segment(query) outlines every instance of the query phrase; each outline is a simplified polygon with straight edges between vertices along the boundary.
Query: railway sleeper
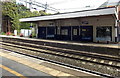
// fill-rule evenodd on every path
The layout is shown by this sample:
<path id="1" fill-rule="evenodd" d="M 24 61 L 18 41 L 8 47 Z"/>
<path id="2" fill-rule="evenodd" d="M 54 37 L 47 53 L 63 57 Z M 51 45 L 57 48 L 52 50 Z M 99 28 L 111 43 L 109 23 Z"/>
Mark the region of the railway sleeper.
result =
<path id="1" fill-rule="evenodd" d="M 60 51 L 61 52 L 62 49 L 62 52 L 68 52 L 73 54 L 73 53 L 78 55 L 78 54 L 81 54 L 81 55 L 86 56 L 86 55 L 88 56 L 88 54 L 89 54 L 89 56 L 92 56 L 97 58 L 99 57 L 99 58 L 107 58 L 102 55 L 102 57 L 100 57 L 101 55 L 98 54 L 96 56 L 95 53 L 93 54 L 93 53 L 89 53 L 89 52 L 77 51 L 77 50 L 69 50 L 69 49 L 63 49 L 63 48 L 61 49 L 62 48 L 50 47 L 50 46 L 45 46 L 45 45 L 37 45 L 37 44 L 32 44 L 32 43 L 29 44 L 29 43 L 26 43 L 26 42 L 20 42 L 18 43 L 18 41 L 9 41 L 9 40 L 3 40 L 4 42 L 11 42 L 11 43 L 18 44 L 18 45 L 30 46 L 30 47 L 34 47 L 34 48 L 41 48 L 41 49 L 52 50 L 52 51 Z M 114 60 L 114 59 L 118 59 L 118 61 L 120 61 L 119 59 L 120 59 L 119 57 L 116 58 L 117 57 L 113 58 L 113 55 L 112 58 Z M 24 41 L 24 40 L 23 40 Z M 28 41 L 27 42 L 28 42 Z M 105 55 L 106 56 L 106 55 Z M 107 59 L 108 59 L 108 58 Z"/>
<path id="2" fill-rule="evenodd" d="M 62 53 L 64 54 L 63 52 L 58 53 L 59 51 L 57 51 L 58 54 L 62 54 Z M 45 50 L 50 50 L 45 48 Z M 115 65 L 116 63 L 112 64 Z M 66 55 L 68 52 L 66 52 Z M 100 60 L 97 60 L 97 61 L 100 61 Z M 105 62 L 107 64 L 110 64 Z M 32 47 L 31 45 L 30 47 Z M 43 50 L 44 48 L 42 48 Z M 25 45 L 24 46 L 26 47 Z M 71 52 L 74 53 L 74 52 Z M 77 54 L 76 57 L 77 57 Z M 82 55 L 79 55 L 82 56 Z M 87 56 L 84 56 L 87 57 Z M 94 58 L 94 57 L 91 57 Z M 92 61 L 92 59 L 91 60 Z M 22 45 L 23 46 L 23 45 Z M 41 47 L 40 47 L 41 48 Z M 70 53 L 71 54 L 71 53 Z M 73 55 L 73 54 L 72 54 Z M 70 55 L 69 55 L 70 56 Z M 79 56 L 78 56 L 79 57 Z M 100 59 L 100 58 L 99 59 Z M 102 60 L 102 59 L 101 59 Z M 94 61 L 94 60 L 93 60 Z M 96 61 L 96 60 L 95 61 Z"/>
<path id="3" fill-rule="evenodd" d="M 88 53 L 93 53 L 94 54 L 94 53 L 101 53 L 106 55 L 109 55 L 113 57 L 114 54 L 114 55 L 119 57 L 119 53 L 118 52 L 114 52 L 114 51 L 118 51 L 118 49 L 113 49 L 113 48 L 99 48 L 99 47 L 97 47 L 95 48 L 95 47 L 89 47 L 89 46 L 88 47 L 86 46 L 84 47 L 84 45 L 79 47 L 80 49 L 78 49 L 78 46 L 74 47 L 74 50 L 81 50 L 81 51 L 84 51 L 84 50 L 87 51 Z M 67 49 L 71 49 L 70 47 L 72 47 L 73 45 L 70 45 L 70 46 L 68 45 L 67 46 L 69 46 L 69 47 L 66 47 L 66 44 L 62 44 L 62 43 L 52 43 L 52 42 L 48 42 L 48 41 L 47 42 L 43 40 L 37 40 L 35 41 L 35 40 L 30 40 L 30 39 L 27 39 L 27 40 L 23 38 L 23 39 L 19 39 L 19 38 L 8 38 L 8 37 L 3 37 L 3 40 L 9 40 L 12 41 L 13 40 L 13 41 L 24 42 L 25 43 L 26 42 L 26 43 L 33 43 L 33 44 L 38 44 L 38 45 L 49 45 L 49 46 L 54 46 L 55 47 L 67 48 Z M 107 51 L 110 51 L 110 52 L 107 52 Z M 95 49 L 95 51 L 93 49 Z M 113 51 L 111 52 L 111 50 Z M 104 53 L 103 51 L 105 51 Z M 88 48 L 86 49 L 86 48 Z M 90 50 L 90 49 L 92 49 Z M 54 45 L 53 44 L 54 44 Z M 76 47 L 77 47 L 77 48 Z M 86 47 L 86 48 L 85 48 Z M 82 49 L 82 50 L 81 49 Z M 107 54 L 106 54 L 107 53 Z M 111 55 L 112 54 L 112 55 Z"/>

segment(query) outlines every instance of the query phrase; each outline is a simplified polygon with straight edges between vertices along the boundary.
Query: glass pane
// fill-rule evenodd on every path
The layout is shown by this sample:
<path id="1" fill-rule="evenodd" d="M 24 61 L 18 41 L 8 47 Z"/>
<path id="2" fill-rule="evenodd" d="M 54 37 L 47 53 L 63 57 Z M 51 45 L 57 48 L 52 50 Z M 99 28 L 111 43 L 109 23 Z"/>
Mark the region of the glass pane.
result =
<path id="1" fill-rule="evenodd" d="M 61 33 L 63 35 L 68 35 L 68 30 L 67 29 L 63 29 Z"/>
<path id="2" fill-rule="evenodd" d="M 97 36 L 96 40 L 105 41 L 111 41 L 112 33 L 112 27 L 108 26 L 102 27 L 104 26 L 100 27 L 97 27 L 96 30 L 96 38 Z"/>
<path id="3" fill-rule="evenodd" d="M 77 31 L 78 33 L 77 29 L 73 29 L 73 35 L 77 35 Z"/>
<path id="4" fill-rule="evenodd" d="M 60 35 L 60 27 L 58 27 L 57 30 L 57 34 Z"/>
<path id="5" fill-rule="evenodd" d="M 63 30 L 65 31 L 64 35 L 68 35 L 68 30 L 67 29 Z"/>

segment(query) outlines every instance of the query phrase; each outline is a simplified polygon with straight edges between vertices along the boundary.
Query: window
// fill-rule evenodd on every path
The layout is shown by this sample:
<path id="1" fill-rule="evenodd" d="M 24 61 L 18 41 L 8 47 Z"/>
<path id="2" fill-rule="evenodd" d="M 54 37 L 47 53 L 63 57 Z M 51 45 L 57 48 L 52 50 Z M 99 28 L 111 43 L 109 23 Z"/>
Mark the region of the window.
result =
<path id="1" fill-rule="evenodd" d="M 60 27 L 57 27 L 57 35 L 60 35 Z"/>
<path id="2" fill-rule="evenodd" d="M 111 41 L 112 33 L 112 27 L 108 26 L 103 26 L 105 27 L 101 26 L 103 27 L 97 27 L 96 30 L 96 38 L 97 36 L 96 40 L 103 41 Z"/>
<path id="3" fill-rule="evenodd" d="M 77 29 L 73 29 L 73 35 L 77 35 L 78 30 Z"/>

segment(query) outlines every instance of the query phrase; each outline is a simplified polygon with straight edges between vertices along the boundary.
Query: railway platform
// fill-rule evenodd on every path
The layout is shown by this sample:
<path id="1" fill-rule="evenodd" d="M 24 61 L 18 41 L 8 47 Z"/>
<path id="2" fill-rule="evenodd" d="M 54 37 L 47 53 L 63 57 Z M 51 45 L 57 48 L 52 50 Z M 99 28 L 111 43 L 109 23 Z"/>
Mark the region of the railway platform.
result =
<path id="1" fill-rule="evenodd" d="M 101 44 L 103 43 L 99 43 L 85 42 L 81 42 L 77 41 L 79 42 L 67 41 L 62 41 L 54 40 L 42 39 L 30 38 L 26 37 L 12 36 L 0 35 L 0 37 L 5 37 L 12 38 L 16 38 L 29 40 L 40 41 L 48 42 L 59 43 L 70 44 L 77 45 L 81 45 L 85 46 L 83 45 L 90 46 L 94 46 L 103 47 L 116 48 L 120 48 L 120 42 L 116 43 L 115 45 L 114 43 L 106 44 L 108 43 L 104 44 L 106 43 Z"/>
<path id="2" fill-rule="evenodd" d="M 82 78 L 80 77 L 85 78 L 101 78 L 97 75 L 93 74 L 83 71 L 80 71 L 72 69 L 62 66 L 54 64 L 41 60 L 36 59 L 34 58 L 19 54 L 16 53 L 3 50 L 1 50 L 0 53 L 1 62 L 0 67 L 2 71 L 2 75 L 3 77 L 1 78 L 8 77 L 16 78 L 17 76 L 21 78 Z M 2 63 L 2 67 L 1 65 Z M 17 73 L 18 72 L 20 73 Z"/>

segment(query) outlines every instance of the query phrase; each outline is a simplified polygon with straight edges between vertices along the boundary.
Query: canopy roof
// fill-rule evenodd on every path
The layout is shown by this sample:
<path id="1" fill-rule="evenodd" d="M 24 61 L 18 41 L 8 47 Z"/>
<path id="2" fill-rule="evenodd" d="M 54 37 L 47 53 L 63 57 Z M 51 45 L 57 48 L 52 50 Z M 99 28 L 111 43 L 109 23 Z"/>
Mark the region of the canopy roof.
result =
<path id="1" fill-rule="evenodd" d="M 24 18 L 20 19 L 20 22 L 34 22 L 38 21 L 49 20 L 62 19 L 73 18 L 82 17 L 95 16 L 106 15 L 115 14 L 115 9 L 116 11 L 115 7 L 110 7 L 106 8 L 102 8 L 89 10 L 81 11 L 66 13 L 57 14 L 53 15 L 41 16 L 36 17 Z"/>

